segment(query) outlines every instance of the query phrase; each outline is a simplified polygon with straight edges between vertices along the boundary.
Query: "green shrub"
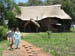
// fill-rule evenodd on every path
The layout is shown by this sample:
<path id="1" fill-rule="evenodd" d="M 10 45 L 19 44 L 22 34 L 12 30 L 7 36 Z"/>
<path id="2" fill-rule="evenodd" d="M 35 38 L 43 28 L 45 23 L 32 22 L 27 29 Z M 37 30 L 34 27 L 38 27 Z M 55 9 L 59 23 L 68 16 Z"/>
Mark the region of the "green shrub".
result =
<path id="1" fill-rule="evenodd" d="M 6 39 L 6 33 L 8 30 L 6 27 L 2 26 L 0 26 L 0 41 Z"/>

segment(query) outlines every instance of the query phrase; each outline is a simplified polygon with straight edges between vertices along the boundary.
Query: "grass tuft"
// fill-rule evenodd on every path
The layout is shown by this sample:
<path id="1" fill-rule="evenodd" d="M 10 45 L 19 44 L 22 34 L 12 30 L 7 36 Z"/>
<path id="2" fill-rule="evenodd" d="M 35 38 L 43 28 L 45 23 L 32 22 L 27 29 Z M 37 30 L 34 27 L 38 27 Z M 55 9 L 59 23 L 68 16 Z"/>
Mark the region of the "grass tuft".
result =
<path id="1" fill-rule="evenodd" d="M 5 41 L 0 41 L 0 56 L 2 56 L 2 52 L 8 48 L 8 44 L 9 45 L 7 40 L 3 40 Z"/>
<path id="2" fill-rule="evenodd" d="M 74 32 L 70 32 L 58 33 L 51 33 L 50 38 L 48 38 L 48 34 L 46 32 L 44 33 L 35 33 L 28 35 L 25 37 L 23 37 L 23 40 L 27 41 L 37 46 L 37 47 L 44 48 L 42 49 L 48 52 L 51 53 L 55 56 L 75 56 L 75 33 Z"/>

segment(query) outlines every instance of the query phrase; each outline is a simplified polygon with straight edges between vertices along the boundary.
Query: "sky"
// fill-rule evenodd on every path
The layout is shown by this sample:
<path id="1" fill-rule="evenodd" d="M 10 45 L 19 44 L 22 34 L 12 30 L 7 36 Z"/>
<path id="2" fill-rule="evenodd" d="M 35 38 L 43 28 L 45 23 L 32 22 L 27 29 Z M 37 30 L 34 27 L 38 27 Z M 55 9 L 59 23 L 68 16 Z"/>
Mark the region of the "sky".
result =
<path id="1" fill-rule="evenodd" d="M 18 4 L 19 2 L 23 2 L 25 3 L 29 0 L 13 0 Z M 46 0 L 41 0 L 44 1 Z"/>
<path id="2" fill-rule="evenodd" d="M 18 4 L 19 2 L 23 2 L 25 3 L 29 0 L 13 0 Z"/>

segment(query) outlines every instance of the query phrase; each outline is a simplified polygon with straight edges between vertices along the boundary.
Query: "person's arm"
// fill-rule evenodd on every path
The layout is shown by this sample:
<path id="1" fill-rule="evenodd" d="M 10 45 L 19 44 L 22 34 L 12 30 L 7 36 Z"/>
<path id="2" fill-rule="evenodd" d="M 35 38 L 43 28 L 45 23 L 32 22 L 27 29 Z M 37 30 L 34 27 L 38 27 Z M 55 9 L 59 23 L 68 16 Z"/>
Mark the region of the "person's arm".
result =
<path id="1" fill-rule="evenodd" d="M 9 40 L 8 32 L 9 33 L 8 31 L 6 34 L 7 40 Z"/>
<path id="2" fill-rule="evenodd" d="M 9 37 L 7 35 L 7 40 L 9 40 Z"/>
<path id="3" fill-rule="evenodd" d="M 21 32 L 19 35 L 19 39 L 21 42 Z"/>
<path id="4" fill-rule="evenodd" d="M 13 35 L 13 40 L 15 40 L 15 32 Z"/>

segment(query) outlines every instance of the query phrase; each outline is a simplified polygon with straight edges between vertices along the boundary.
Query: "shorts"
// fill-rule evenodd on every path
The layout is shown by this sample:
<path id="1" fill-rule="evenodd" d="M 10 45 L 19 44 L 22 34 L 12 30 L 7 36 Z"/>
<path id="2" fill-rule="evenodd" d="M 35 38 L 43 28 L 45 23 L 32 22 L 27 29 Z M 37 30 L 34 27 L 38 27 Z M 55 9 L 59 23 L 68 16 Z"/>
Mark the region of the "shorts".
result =
<path id="1" fill-rule="evenodd" d="M 13 45 L 13 40 L 10 39 L 9 42 L 9 44 Z"/>

